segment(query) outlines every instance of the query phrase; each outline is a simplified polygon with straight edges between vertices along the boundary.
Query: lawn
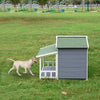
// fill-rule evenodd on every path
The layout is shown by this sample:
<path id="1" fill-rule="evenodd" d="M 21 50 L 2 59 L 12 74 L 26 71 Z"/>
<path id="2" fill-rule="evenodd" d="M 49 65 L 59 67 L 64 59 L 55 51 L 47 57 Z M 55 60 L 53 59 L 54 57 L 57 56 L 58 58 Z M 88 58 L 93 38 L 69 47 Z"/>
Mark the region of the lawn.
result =
<path id="1" fill-rule="evenodd" d="M 20 12 L 15 13 L 1 12 L 0 15 L 0 100 L 100 100 L 100 14 L 99 12 L 95 13 L 88 12 L 82 13 L 35 13 L 31 12 L 19 13 Z M 11 58 L 17 60 L 27 60 L 31 58 L 32 56 L 36 56 L 40 48 L 49 45 L 54 44 L 56 41 L 56 35 L 87 35 L 88 37 L 89 43 L 90 49 L 89 47 L 88 58 L 88 65 L 89 71 L 88 73 L 89 77 L 88 81 L 84 80 L 79 80 L 59 79 L 60 80 L 52 79 L 45 79 L 39 80 L 39 63 L 35 64 L 32 65 L 32 71 L 35 75 L 34 77 L 29 74 L 29 71 L 26 75 L 21 73 L 25 70 L 21 68 L 19 70 L 22 75 L 20 78 L 17 74 L 15 70 L 10 73 L 10 75 L 8 75 L 8 71 L 12 66 L 13 63 L 11 61 L 7 61 L 7 58 Z M 67 95 L 63 95 L 62 92 L 63 91 L 67 92 Z"/>

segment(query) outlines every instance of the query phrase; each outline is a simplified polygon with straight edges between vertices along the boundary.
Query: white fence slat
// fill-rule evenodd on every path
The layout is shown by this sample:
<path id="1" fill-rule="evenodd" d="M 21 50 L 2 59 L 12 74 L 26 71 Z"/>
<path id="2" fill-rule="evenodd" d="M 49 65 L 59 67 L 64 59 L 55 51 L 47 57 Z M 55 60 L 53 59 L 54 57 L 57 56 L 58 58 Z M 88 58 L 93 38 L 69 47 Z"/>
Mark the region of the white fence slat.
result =
<path id="1" fill-rule="evenodd" d="M 44 72 L 44 77 L 46 77 L 46 72 Z"/>
<path id="2" fill-rule="evenodd" d="M 52 66 L 54 67 L 54 62 L 52 62 Z"/>
<path id="3" fill-rule="evenodd" d="M 52 78 L 52 72 L 50 72 L 50 78 Z"/>
<path id="4" fill-rule="evenodd" d="M 47 66 L 49 67 L 49 62 L 47 62 Z"/>

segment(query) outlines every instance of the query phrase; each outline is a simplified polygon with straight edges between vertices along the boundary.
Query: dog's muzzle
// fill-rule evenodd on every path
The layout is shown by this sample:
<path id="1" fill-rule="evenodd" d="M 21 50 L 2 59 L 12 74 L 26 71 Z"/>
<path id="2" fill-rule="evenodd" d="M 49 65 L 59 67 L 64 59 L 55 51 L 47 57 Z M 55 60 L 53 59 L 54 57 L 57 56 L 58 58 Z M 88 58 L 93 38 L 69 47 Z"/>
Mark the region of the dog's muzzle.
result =
<path id="1" fill-rule="evenodd" d="M 37 61 L 34 61 L 34 63 L 37 63 Z"/>

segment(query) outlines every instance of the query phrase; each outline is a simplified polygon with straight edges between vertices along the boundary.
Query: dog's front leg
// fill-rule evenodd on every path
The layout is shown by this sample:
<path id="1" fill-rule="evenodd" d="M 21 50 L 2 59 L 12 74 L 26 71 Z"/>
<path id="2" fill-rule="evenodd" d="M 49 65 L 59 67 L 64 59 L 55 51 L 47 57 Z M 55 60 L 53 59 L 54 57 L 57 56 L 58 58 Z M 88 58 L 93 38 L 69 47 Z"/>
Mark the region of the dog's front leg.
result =
<path id="1" fill-rule="evenodd" d="M 28 68 L 31 75 L 34 76 L 34 75 L 31 70 L 31 68 Z"/>
<path id="2" fill-rule="evenodd" d="M 22 73 L 27 73 L 27 68 L 25 68 L 25 72 Z"/>

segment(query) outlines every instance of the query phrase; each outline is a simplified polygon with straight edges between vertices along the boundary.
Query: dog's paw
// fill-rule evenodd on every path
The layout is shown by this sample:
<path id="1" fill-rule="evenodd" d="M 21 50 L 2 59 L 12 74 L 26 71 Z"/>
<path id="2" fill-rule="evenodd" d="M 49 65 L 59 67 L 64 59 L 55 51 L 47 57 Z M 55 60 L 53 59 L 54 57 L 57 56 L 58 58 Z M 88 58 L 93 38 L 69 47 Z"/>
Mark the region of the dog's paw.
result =
<path id="1" fill-rule="evenodd" d="M 18 75 L 21 76 L 21 74 Z"/>
<path id="2" fill-rule="evenodd" d="M 10 73 L 11 72 L 8 72 L 8 76 Z"/>
<path id="3" fill-rule="evenodd" d="M 32 76 L 35 76 L 33 73 Z"/>

